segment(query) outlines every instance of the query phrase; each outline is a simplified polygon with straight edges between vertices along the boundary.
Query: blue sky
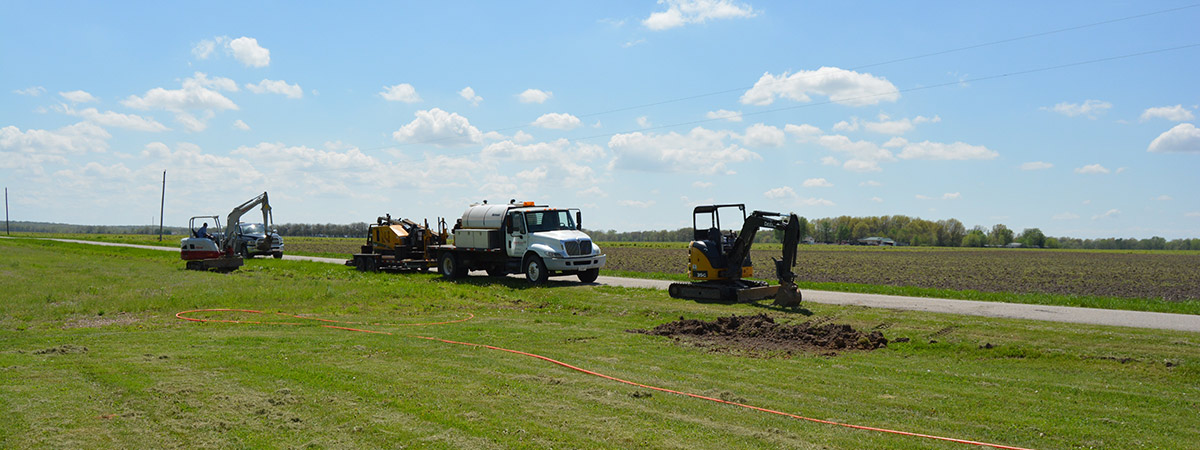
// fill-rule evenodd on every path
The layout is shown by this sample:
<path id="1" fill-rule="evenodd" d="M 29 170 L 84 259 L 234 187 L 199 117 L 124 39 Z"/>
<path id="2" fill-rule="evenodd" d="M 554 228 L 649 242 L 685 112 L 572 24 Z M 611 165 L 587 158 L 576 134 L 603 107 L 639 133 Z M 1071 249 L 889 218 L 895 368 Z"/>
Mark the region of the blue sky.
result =
<path id="1" fill-rule="evenodd" d="M 456 217 L 471 202 L 521 200 L 584 208 L 586 227 L 624 231 L 689 227 L 694 204 L 745 202 L 750 209 L 793 211 L 808 218 L 901 214 L 933 220 L 957 218 L 967 226 L 1039 227 L 1051 237 L 1200 237 L 1200 132 L 1195 125 L 1199 108 L 1200 6 L 1185 2 L 793 2 L 674 0 L 659 2 L 386 2 L 342 5 L 282 2 L 124 3 L 8 2 L 0 23 L 0 179 L 9 189 L 11 219 L 86 224 L 148 224 L 157 221 L 162 171 L 167 170 L 166 224 L 183 226 L 192 215 L 221 214 L 263 191 L 270 192 L 276 222 L 344 223 L 369 221 L 384 213 L 411 218 Z"/>

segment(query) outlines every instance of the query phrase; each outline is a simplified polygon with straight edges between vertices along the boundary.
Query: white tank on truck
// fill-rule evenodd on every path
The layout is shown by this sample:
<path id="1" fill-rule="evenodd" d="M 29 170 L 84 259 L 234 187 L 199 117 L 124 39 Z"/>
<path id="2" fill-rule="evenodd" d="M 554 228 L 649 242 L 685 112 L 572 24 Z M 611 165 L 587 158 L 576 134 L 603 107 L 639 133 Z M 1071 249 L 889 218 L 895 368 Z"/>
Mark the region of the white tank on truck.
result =
<path id="1" fill-rule="evenodd" d="M 453 230 L 454 244 L 429 247 L 438 260 L 439 272 L 445 277 L 451 279 L 464 276 L 471 270 L 485 270 L 491 276 L 504 276 L 511 273 L 523 273 L 531 283 L 543 283 L 551 276 L 575 275 L 583 282 L 594 282 L 607 257 L 582 229 L 582 216 L 580 210 L 572 208 L 555 208 L 530 202 L 511 201 L 504 205 L 490 205 L 485 202 L 468 206 Z"/>

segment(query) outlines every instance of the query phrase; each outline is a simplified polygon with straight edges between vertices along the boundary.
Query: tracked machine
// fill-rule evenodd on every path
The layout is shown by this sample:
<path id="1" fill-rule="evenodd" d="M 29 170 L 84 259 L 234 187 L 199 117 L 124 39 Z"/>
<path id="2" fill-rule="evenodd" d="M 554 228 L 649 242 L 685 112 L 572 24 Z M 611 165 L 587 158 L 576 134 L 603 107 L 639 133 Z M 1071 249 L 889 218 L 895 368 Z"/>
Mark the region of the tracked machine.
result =
<path id="1" fill-rule="evenodd" d="M 783 215 L 775 212 L 754 211 L 747 216 L 744 204 L 697 205 L 693 213 L 694 240 L 689 244 L 688 271 L 691 283 L 673 283 L 668 287 L 669 296 L 676 298 L 706 301 L 747 302 L 773 298 L 775 305 L 791 307 L 801 304 L 801 295 L 795 283 L 795 274 L 791 271 L 796 262 L 797 248 L 800 238 L 799 219 L 796 214 Z M 783 231 L 783 243 L 782 258 L 773 258 L 778 285 L 747 279 L 754 275 L 750 252 L 756 234 L 761 227 Z M 743 225 L 740 232 L 725 231 L 721 230 L 720 211 L 736 210 L 742 215 Z M 702 228 L 702 221 L 710 226 Z"/>
<path id="2" fill-rule="evenodd" d="M 377 218 L 376 224 L 369 225 L 367 243 L 345 263 L 361 271 L 409 271 L 413 270 L 424 271 L 437 266 L 437 260 L 429 251 L 430 246 L 445 245 L 449 236 L 445 220 L 437 219 L 437 230 L 431 229 L 427 219 L 423 225 L 407 219 L 395 220 L 388 214 Z"/>
<path id="3" fill-rule="evenodd" d="M 216 229 L 222 229 L 218 216 L 200 216 L 192 217 L 189 222 L 191 236 L 181 239 L 181 259 L 186 261 L 185 268 L 191 270 L 229 272 L 236 270 L 243 265 L 243 257 L 237 248 L 240 217 L 259 206 L 262 212 L 263 224 L 268 225 L 274 224 L 267 193 L 264 193 L 234 208 L 227 217 L 223 231 L 214 236 L 201 235 L 194 223 L 198 220 L 212 220 Z M 268 253 L 272 251 L 272 234 L 268 233 L 263 239 L 257 240 L 255 250 Z"/>

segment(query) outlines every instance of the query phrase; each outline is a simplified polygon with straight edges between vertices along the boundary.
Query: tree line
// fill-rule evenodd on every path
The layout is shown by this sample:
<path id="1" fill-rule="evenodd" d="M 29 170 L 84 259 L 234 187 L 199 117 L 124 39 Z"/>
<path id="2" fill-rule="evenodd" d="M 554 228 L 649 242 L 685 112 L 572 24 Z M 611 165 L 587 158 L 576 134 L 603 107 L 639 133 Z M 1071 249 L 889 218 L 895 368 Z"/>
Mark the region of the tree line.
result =
<path id="1" fill-rule="evenodd" d="M 1048 237 L 1038 228 L 1027 228 L 1017 233 L 1000 223 L 988 228 L 979 225 L 968 229 L 957 219 L 933 221 L 901 215 L 858 217 L 843 216 L 810 220 L 800 217 L 802 238 L 812 238 L 813 242 L 831 244 L 851 244 L 868 237 L 892 238 L 898 245 L 955 247 L 1004 247 L 1016 242 L 1026 247 L 1080 249 L 1163 250 L 1200 250 L 1200 238 L 1168 240 L 1157 236 L 1145 239 L 1123 238 L 1084 239 L 1068 237 Z M 9 224 L 12 232 L 158 235 L 158 226 L 144 225 L 79 225 L 39 222 L 14 221 Z M 693 228 L 681 228 L 674 230 L 660 230 L 619 232 L 612 230 L 584 230 L 597 242 L 687 242 L 693 240 Z M 368 225 L 365 221 L 347 224 L 276 224 L 275 228 L 281 236 L 303 236 L 365 238 Z M 755 243 L 777 243 L 782 241 L 782 232 L 763 230 L 756 235 Z M 164 235 L 186 235 L 189 231 L 184 227 L 164 227 Z"/>
<path id="2" fill-rule="evenodd" d="M 837 244 L 852 244 L 869 237 L 891 238 L 897 245 L 954 247 L 1002 247 L 1017 243 L 1024 247 L 1043 248 L 1149 250 L 1200 250 L 1200 238 L 1167 240 L 1157 236 L 1145 239 L 1125 238 L 1082 239 L 1078 238 L 1046 236 L 1039 228 L 1027 228 L 1018 233 L 1003 224 L 996 224 L 991 227 L 975 226 L 969 229 L 956 219 L 933 221 L 901 215 L 860 217 L 842 216 L 809 220 L 801 216 L 801 238 L 811 238 L 814 243 Z M 693 239 L 692 227 L 675 230 L 621 232 L 596 230 L 587 232 L 597 241 L 632 242 L 686 242 Z M 776 230 L 772 233 L 759 232 L 754 242 L 763 243 L 780 242 L 782 233 Z"/>

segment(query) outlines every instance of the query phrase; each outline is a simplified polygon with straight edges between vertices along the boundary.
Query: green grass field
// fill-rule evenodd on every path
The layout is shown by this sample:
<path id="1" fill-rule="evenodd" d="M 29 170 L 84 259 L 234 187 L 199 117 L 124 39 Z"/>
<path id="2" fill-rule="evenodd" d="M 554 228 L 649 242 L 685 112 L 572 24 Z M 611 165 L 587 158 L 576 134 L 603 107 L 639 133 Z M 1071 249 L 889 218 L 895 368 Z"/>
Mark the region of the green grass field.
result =
<path id="1" fill-rule="evenodd" d="M 670 299 L 661 291 L 578 285 L 568 281 L 530 289 L 522 281 L 479 278 L 448 284 L 434 275 L 362 273 L 337 265 L 257 258 L 231 275 L 185 271 L 177 255 L 167 252 L 0 238 L 0 377 L 0 448 L 310 447 L 315 448 L 974 448 L 966 446 L 816 424 L 615 383 L 514 354 L 415 339 L 412 334 L 500 346 L 535 353 L 622 378 L 824 419 L 1033 448 L 1192 448 L 1200 439 L 1200 336 L 1189 333 L 956 316 L 810 304 L 799 310 L 778 310 L 766 306 L 706 304 Z M 764 312 L 783 322 L 830 320 L 912 341 L 869 352 L 765 358 L 710 351 L 661 337 L 630 333 L 682 317 L 704 319 Z M 193 323 L 174 318 L 175 312 L 201 308 L 242 308 L 386 325 L 358 325 L 396 335 L 355 333 L 308 325 Z M 474 320 L 450 325 L 405 327 L 398 324 L 459 319 L 470 314 Z M 213 318 L 288 321 L 233 313 L 210 313 Z"/>

